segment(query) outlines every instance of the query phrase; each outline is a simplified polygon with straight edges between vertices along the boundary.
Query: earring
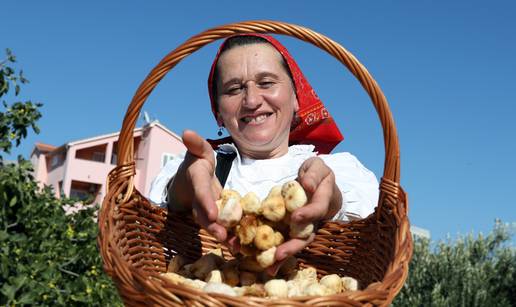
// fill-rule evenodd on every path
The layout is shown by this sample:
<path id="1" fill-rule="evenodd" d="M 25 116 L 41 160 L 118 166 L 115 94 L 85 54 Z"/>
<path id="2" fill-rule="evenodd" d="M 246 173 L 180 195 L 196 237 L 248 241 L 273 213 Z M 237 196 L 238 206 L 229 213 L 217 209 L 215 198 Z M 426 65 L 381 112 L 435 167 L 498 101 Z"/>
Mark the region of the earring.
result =
<path id="1" fill-rule="evenodd" d="M 218 130 L 217 134 L 219 137 L 222 136 L 223 132 L 222 134 L 223 127 L 221 125 Z"/>

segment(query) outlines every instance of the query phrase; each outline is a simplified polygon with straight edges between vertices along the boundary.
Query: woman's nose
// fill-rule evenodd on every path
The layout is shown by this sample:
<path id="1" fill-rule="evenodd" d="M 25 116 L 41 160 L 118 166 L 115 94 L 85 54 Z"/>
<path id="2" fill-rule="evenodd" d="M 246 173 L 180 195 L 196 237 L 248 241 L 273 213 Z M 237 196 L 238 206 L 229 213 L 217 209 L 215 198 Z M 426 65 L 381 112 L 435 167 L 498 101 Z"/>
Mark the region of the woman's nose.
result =
<path id="1" fill-rule="evenodd" d="M 245 92 L 244 101 L 243 103 L 245 107 L 252 109 L 256 109 L 260 106 L 262 102 L 262 98 L 259 92 L 259 90 L 254 83 L 248 83 L 246 87 L 245 88 Z"/>

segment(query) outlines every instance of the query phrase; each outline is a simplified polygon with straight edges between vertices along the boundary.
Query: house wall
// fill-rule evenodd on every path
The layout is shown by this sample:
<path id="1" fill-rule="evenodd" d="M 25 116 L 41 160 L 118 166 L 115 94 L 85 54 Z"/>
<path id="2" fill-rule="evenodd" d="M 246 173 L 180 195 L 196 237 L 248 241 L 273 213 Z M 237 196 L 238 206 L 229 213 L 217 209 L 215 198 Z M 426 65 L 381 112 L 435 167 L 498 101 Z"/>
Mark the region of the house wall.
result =
<path id="1" fill-rule="evenodd" d="M 108 144 L 113 142 L 117 139 L 114 137 L 107 138 L 104 138 L 97 140 L 70 146 L 68 150 L 68 158 L 65 164 L 65 176 L 64 189 L 66 196 L 70 195 L 71 184 L 73 180 L 98 184 L 102 185 L 99 192 L 101 198 L 103 198 L 105 194 L 105 183 L 108 173 L 116 166 L 109 163 L 110 161 L 110 155 L 108 159 L 107 149 L 109 148 Z M 76 158 L 76 151 L 98 146 L 106 145 L 104 148 L 106 156 L 103 162 L 82 159 L 80 158 Z"/>
<path id="2" fill-rule="evenodd" d="M 151 141 L 149 141 L 146 155 L 147 159 L 146 167 L 144 171 L 145 178 L 143 179 L 144 185 L 140 191 L 144 191 L 144 195 L 148 195 L 152 181 L 157 175 L 161 169 L 162 157 L 164 153 L 167 153 L 177 155 L 186 151 L 186 148 L 180 139 L 176 136 L 163 129 L 159 128 L 160 129 L 152 129 L 148 138 Z"/>
<path id="3" fill-rule="evenodd" d="M 33 155 L 31 157 L 31 162 L 34 168 L 34 177 L 38 183 L 38 186 L 41 188 L 48 180 L 48 175 L 47 166 L 46 162 L 45 155 L 35 150 Z"/>
<path id="4" fill-rule="evenodd" d="M 54 168 L 47 173 L 45 184 L 53 186 L 55 194 L 58 198 L 60 196 L 59 185 L 59 181 L 63 181 L 65 168 L 65 164 L 61 164 L 60 166 Z"/>
<path id="5" fill-rule="evenodd" d="M 73 158 L 71 162 L 72 162 L 67 173 L 68 180 L 74 180 L 93 183 L 99 184 L 103 184 L 106 179 L 109 172 L 113 167 L 113 166 L 101 162 L 91 161 Z"/>
<path id="6" fill-rule="evenodd" d="M 116 151 L 114 143 L 118 140 L 118 134 L 102 138 L 69 143 L 66 148 L 66 154 L 64 162 L 50 171 L 49 166 L 51 154 L 31 157 L 35 166 L 36 179 L 43 184 L 52 185 L 59 197 L 59 182 L 63 180 L 62 187 L 66 196 L 70 195 L 72 180 L 101 185 L 97 200 L 102 200 L 106 194 L 105 185 L 108 174 L 116 165 L 111 163 L 112 152 Z M 157 124 L 151 124 L 148 128 L 135 132 L 135 160 L 136 174 L 134 180 L 135 187 L 144 195 L 148 195 L 151 182 L 161 169 L 162 158 L 163 152 L 176 155 L 187 150 L 179 138 Z M 84 159 L 89 148 L 101 146 L 105 151 L 105 157 L 104 162 L 76 158 L 76 153 L 80 150 Z"/>
<path id="7" fill-rule="evenodd" d="M 141 137 L 134 139 L 134 150 L 135 150 L 134 154 L 136 173 L 134 178 L 134 182 L 135 188 L 143 194 L 144 194 L 144 190 L 141 189 L 145 184 L 145 176 L 142 176 L 145 171 L 147 159 L 146 158 L 146 147 L 149 142 L 146 132 L 142 130 Z"/>

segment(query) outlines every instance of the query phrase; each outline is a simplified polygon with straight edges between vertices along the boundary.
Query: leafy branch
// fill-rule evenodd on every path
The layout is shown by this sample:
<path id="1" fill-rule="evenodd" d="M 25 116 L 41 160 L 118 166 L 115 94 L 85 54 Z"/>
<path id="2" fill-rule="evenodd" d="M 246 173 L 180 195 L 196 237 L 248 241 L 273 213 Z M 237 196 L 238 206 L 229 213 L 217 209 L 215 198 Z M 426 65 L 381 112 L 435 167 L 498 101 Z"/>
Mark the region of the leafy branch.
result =
<path id="1" fill-rule="evenodd" d="M 40 131 L 36 123 L 41 117 L 39 109 L 42 105 L 41 103 L 34 103 L 29 100 L 24 102 L 18 101 L 11 104 L 2 99 L 2 105 L 5 110 L 0 112 L 0 152 L 10 153 L 14 142 L 16 147 L 20 145 L 22 139 L 26 138 L 29 128 L 32 128 L 35 133 L 39 133 Z M 24 77 L 22 69 L 17 73 L 13 66 L 16 62 L 16 58 L 10 49 L 6 49 L 6 58 L 0 62 L 0 97 L 7 95 L 12 87 L 14 87 L 14 97 L 19 96 L 21 89 L 20 84 L 27 84 L 29 81 Z M 3 158 L 0 154 L 0 163 Z"/>
<path id="2" fill-rule="evenodd" d="M 17 163 L 2 163 L 2 154 L 20 143 L 26 137 L 30 127 L 38 134 L 39 129 L 36 123 L 42 115 L 39 110 L 41 104 L 28 101 L 8 103 L 4 99 L 0 107 L 0 306 L 79 306 L 120 306 L 121 302 L 111 281 L 101 270 L 102 265 L 96 242 L 98 229 L 94 219 L 96 208 L 92 208 L 70 215 L 65 214 L 63 206 L 74 201 L 66 198 L 56 198 L 54 190 L 48 186 L 40 188 L 32 174 L 33 168 L 31 163 L 19 156 Z M 16 98 L 20 92 L 20 86 L 27 83 L 22 71 L 17 73 L 13 65 L 17 59 L 8 49 L 6 59 L 0 62 L 0 98 L 10 97 L 10 90 Z"/>

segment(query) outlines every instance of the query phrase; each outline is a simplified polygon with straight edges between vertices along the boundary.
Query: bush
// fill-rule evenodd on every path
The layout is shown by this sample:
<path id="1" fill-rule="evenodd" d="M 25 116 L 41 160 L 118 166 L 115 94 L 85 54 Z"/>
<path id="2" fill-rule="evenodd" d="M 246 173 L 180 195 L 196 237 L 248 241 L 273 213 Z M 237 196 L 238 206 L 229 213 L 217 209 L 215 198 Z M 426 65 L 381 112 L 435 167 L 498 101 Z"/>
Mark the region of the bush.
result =
<path id="1" fill-rule="evenodd" d="M 39 109 L 42 104 L 28 101 L 9 104 L 3 100 L 4 111 L 0 113 L 0 305 L 38 305 L 45 306 L 56 305 L 121 306 L 121 302 L 111 280 L 104 274 L 96 240 L 98 229 L 93 215 L 97 208 L 86 209 L 72 215 L 66 215 L 62 207 L 75 201 L 68 199 L 57 199 L 52 188 L 39 189 L 32 175 L 32 165 L 19 156 L 17 163 L 5 164 L 1 152 L 9 152 L 13 145 L 18 146 L 30 127 L 37 133 L 38 129 L 36 122 L 41 116 Z M 434 249 L 429 240 L 416 240 L 408 280 L 393 303 L 394 306 L 516 306 L 516 251 L 508 245 L 512 234 L 507 225 L 497 222 L 492 232 L 486 237 L 480 236 L 475 239 L 472 235 L 460 238 L 455 242 L 439 242 Z M 15 62 L 15 56 L 8 50 L 6 60 L 0 62 L 0 97 L 5 96 L 14 85 L 16 97 L 20 90 L 19 84 L 28 83 L 20 71 L 18 75 L 10 65 Z"/>
<path id="2" fill-rule="evenodd" d="M 516 253 L 514 248 L 510 246 L 510 241 L 513 234 L 510 227 L 497 221 L 492 232 L 485 237 L 480 235 L 476 238 L 471 235 L 461 237 L 455 242 L 440 242 L 432 249 L 430 240 L 419 239 L 415 241 L 413 258 L 410 266 L 409 276 L 406 283 L 393 303 L 394 306 L 516 306 Z"/>
<path id="3" fill-rule="evenodd" d="M 43 306 L 58 305 L 64 306 L 89 305 L 115 306 L 122 305 L 111 280 L 103 273 L 101 259 L 96 245 L 97 225 L 94 219 L 95 208 L 83 210 L 73 215 L 65 215 L 62 205 L 74 203 L 73 199 L 57 199 L 53 190 L 48 187 L 40 189 L 32 175 L 32 164 L 19 156 L 17 163 L 5 163 L 1 154 L 20 144 L 21 140 L 26 137 L 29 126 L 38 133 L 36 122 L 41 116 L 39 109 L 42 104 L 29 102 L 16 102 L 10 105 L 3 100 L 4 111 L 0 112 L 0 280 L 0 305 L 39 305 Z M 10 66 L 16 59 L 9 51 L 7 59 L 0 63 L 0 97 L 5 95 L 13 83 L 17 95 L 20 89 L 16 81 L 26 82 L 21 73 L 17 76 Z"/>

